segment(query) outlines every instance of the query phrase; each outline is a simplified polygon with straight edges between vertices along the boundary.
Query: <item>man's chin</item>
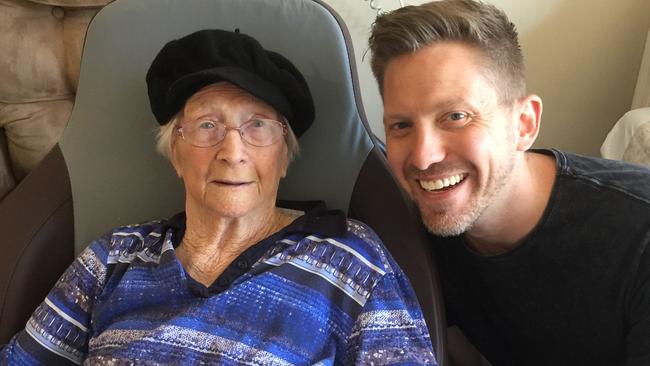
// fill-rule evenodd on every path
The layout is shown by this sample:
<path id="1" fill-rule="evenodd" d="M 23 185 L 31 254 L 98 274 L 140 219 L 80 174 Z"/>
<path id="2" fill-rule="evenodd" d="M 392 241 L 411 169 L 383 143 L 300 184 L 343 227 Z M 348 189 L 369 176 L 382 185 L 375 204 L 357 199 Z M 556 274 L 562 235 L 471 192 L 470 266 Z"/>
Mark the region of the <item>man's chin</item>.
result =
<path id="1" fill-rule="evenodd" d="M 457 214 L 433 212 L 427 212 L 426 210 L 420 209 L 421 216 L 423 223 L 429 232 L 434 235 L 444 237 L 449 237 L 461 235 L 471 227 L 474 220 L 468 214 Z"/>

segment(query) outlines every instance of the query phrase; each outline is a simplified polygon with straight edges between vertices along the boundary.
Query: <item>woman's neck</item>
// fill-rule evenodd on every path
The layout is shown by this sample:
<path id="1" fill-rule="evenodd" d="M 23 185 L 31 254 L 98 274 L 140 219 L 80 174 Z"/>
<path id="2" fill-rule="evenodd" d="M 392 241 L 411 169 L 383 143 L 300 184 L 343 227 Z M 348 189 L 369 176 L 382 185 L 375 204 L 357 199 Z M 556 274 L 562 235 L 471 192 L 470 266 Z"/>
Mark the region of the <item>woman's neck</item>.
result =
<path id="1" fill-rule="evenodd" d="M 176 255 L 188 273 L 191 277 L 207 286 L 214 282 L 233 260 L 250 247 L 289 224 L 295 218 L 273 207 L 256 215 L 252 214 L 237 218 L 226 217 L 204 212 L 194 212 L 189 208 L 186 213 L 186 230 L 181 243 L 176 250 Z"/>

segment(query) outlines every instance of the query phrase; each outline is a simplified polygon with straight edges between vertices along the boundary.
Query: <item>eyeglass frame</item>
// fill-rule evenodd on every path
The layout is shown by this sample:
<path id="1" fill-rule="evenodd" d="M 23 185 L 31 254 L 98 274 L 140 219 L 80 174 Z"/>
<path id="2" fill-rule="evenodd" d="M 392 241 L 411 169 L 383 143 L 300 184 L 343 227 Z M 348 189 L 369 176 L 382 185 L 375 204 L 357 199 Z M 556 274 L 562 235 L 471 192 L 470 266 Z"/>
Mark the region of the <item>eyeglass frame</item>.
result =
<path id="1" fill-rule="evenodd" d="M 236 130 L 242 141 L 250 146 L 261 147 L 270 146 L 279 141 L 274 141 L 266 145 L 257 145 L 252 143 L 245 138 L 243 128 L 249 126 L 245 126 L 257 120 L 261 120 L 271 122 L 278 124 L 282 127 L 282 132 L 281 137 L 288 135 L 288 125 L 284 122 L 269 118 L 252 118 L 239 125 L 238 127 L 233 127 L 227 126 L 224 122 L 214 119 L 203 117 L 201 117 L 188 122 L 189 123 L 199 121 L 199 120 L 211 122 L 215 124 L 221 124 L 225 130 L 222 137 L 212 145 L 204 146 L 196 145 L 184 136 L 182 123 L 176 127 L 177 134 L 178 133 L 184 141 L 193 146 L 201 148 L 208 148 L 216 146 L 223 141 L 230 130 Z"/>

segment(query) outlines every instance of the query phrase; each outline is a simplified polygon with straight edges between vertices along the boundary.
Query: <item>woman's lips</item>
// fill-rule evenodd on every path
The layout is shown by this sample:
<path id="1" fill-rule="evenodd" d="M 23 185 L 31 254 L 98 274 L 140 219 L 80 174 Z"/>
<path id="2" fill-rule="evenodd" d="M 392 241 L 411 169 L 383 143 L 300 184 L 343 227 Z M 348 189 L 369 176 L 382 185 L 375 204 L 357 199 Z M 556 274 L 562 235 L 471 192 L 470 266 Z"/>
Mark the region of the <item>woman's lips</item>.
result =
<path id="1" fill-rule="evenodd" d="M 212 182 L 219 185 L 227 186 L 236 187 L 244 186 L 253 183 L 249 181 L 228 181 L 220 180 L 216 180 Z"/>

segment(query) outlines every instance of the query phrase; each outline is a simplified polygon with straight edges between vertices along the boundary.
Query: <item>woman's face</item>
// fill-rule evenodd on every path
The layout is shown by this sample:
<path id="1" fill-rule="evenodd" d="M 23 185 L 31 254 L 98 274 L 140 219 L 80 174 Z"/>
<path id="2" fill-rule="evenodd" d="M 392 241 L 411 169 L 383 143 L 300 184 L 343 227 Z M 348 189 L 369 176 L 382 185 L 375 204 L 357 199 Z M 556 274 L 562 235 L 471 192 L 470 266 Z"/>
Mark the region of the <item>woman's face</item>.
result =
<path id="1" fill-rule="evenodd" d="M 288 164 L 286 143 L 284 137 L 269 146 L 257 147 L 244 142 L 236 130 L 228 130 L 223 140 L 212 147 L 195 147 L 177 134 L 173 137 L 171 160 L 176 172 L 183 180 L 186 192 L 186 207 L 188 211 L 214 214 L 225 217 L 238 218 L 249 215 L 263 216 L 274 208 L 280 179 L 285 176 Z M 278 114 L 272 107 L 243 90 L 227 82 L 220 82 L 203 88 L 189 98 L 180 114 L 180 127 L 186 126 L 201 117 L 207 117 L 214 121 L 223 122 L 226 126 L 236 128 L 255 117 L 278 120 Z"/>

